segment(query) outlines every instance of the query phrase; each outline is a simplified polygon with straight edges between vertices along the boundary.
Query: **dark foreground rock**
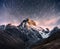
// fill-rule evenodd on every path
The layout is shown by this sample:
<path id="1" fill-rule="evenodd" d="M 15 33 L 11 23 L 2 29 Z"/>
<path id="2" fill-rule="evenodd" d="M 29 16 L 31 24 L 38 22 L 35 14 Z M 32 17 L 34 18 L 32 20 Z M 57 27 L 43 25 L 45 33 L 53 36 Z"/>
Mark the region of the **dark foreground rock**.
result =
<path id="1" fill-rule="evenodd" d="M 60 29 L 56 28 L 55 28 L 50 32 L 52 33 L 50 37 L 43 41 L 41 44 L 37 45 L 31 47 L 31 49 L 60 49 Z"/>
<path id="2" fill-rule="evenodd" d="M 0 31 L 0 49 L 24 49 L 24 42 L 19 38 L 21 37 L 13 36 L 15 35 L 10 33 L 12 32 L 4 31 Z"/>
<path id="3" fill-rule="evenodd" d="M 60 49 L 60 39 L 57 39 L 50 42 L 46 43 L 45 44 L 36 46 L 31 49 Z"/>

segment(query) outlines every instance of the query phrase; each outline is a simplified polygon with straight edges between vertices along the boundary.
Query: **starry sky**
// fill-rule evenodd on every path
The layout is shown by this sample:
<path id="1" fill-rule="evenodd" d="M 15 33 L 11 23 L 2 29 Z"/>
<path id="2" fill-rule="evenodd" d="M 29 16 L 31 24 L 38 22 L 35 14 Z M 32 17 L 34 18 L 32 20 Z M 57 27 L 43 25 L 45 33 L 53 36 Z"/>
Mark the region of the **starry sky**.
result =
<path id="1" fill-rule="evenodd" d="M 60 24 L 60 0 L 0 0 L 0 25 L 5 24 L 11 23 L 15 25 L 17 25 L 21 23 L 22 20 L 23 22 L 23 19 L 28 18 L 32 19 L 33 20 L 37 23 L 37 26 L 40 26 L 46 28 L 47 27 L 51 29 L 52 28 L 56 26 L 58 26 L 59 28 Z"/>

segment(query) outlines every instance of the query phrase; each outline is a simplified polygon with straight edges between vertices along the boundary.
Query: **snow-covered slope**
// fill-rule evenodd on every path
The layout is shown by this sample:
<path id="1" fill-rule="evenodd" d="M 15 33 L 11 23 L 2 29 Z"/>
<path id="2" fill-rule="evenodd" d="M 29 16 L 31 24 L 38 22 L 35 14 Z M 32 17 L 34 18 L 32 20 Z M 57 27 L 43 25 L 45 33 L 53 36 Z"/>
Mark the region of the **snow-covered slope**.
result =
<path id="1" fill-rule="evenodd" d="M 36 27 L 38 26 L 28 24 L 28 21 L 24 20 L 23 20 L 21 24 L 22 25 L 18 25 L 20 26 L 18 27 L 22 33 L 23 33 L 27 36 L 28 40 L 26 42 L 31 45 L 32 45 L 41 40 L 48 38 L 50 36 L 50 32 L 47 28 L 46 30 L 41 27 Z M 30 23 L 31 23 L 31 22 L 30 21 Z"/>

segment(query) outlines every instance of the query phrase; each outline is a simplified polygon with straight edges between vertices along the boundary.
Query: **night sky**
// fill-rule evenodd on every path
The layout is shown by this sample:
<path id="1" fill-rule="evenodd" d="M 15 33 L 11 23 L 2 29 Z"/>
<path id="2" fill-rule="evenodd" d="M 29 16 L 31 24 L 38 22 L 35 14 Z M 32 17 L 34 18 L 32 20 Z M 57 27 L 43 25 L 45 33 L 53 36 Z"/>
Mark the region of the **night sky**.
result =
<path id="1" fill-rule="evenodd" d="M 51 29 L 52 28 L 56 26 L 60 26 L 60 0 L 0 0 L 0 25 L 5 24 L 11 23 L 17 25 L 21 23 L 22 20 L 23 22 L 23 19 L 28 18 L 32 19 L 32 20 L 36 21 L 37 25 L 45 28 L 47 27 Z"/>

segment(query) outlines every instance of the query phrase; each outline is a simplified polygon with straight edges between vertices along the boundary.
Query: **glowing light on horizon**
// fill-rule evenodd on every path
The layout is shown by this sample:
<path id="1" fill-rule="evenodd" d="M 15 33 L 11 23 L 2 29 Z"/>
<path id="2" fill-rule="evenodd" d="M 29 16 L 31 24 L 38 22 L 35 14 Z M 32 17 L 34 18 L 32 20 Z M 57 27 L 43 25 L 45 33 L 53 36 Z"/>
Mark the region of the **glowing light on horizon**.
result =
<path id="1" fill-rule="evenodd" d="M 31 21 L 33 20 L 29 20 L 28 24 L 29 22 L 29 25 L 33 26 L 31 25 L 33 25 L 37 27 L 38 29 L 40 27 L 45 28 L 49 28 L 50 30 L 54 28 L 53 27 L 57 26 L 54 24 L 57 22 L 58 18 L 53 18 L 51 19 L 47 20 L 49 19 L 39 20 L 38 21 L 36 20 Z M 13 20 L 15 21 L 5 22 L 4 22 L 1 24 L 0 25 L 5 25 L 9 24 L 17 26 L 21 23 L 19 21 Z M 60 25 L 59 24 L 59 26 L 60 26 Z"/>

